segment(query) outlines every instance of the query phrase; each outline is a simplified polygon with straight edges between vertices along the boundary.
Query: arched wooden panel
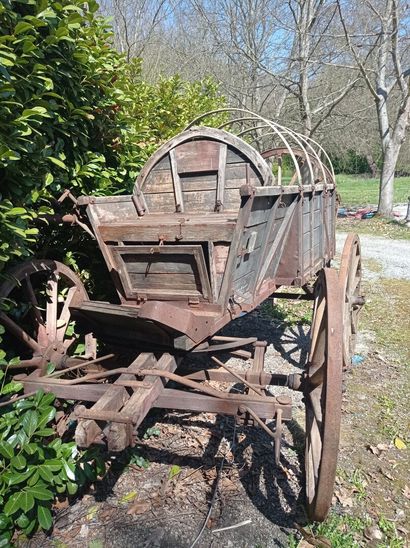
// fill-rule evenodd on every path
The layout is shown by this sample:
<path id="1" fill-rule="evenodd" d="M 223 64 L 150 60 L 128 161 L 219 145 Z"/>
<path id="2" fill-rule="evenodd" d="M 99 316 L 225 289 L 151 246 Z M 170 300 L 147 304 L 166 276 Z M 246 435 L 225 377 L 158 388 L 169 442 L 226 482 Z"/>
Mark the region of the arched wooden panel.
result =
<path id="1" fill-rule="evenodd" d="M 183 133 L 162 146 L 150 159 L 137 179 L 134 191 L 139 200 L 143 200 L 149 212 L 171 213 L 176 212 L 184 213 L 221 212 L 238 212 L 240 205 L 239 188 L 246 183 L 256 186 L 271 185 L 272 178 L 269 167 L 259 153 L 243 141 L 234 136 L 223 131 L 209 128 L 197 128 Z"/>

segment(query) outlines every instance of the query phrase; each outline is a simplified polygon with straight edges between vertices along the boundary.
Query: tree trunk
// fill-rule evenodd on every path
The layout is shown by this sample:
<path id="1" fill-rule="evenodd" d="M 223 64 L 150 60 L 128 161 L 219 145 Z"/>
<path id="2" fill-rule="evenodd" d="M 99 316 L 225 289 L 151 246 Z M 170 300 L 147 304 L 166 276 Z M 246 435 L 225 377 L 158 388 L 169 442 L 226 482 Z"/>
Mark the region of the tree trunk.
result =
<path id="1" fill-rule="evenodd" d="M 380 179 L 380 188 L 378 209 L 378 213 L 383 216 L 392 217 L 394 188 L 394 180 L 395 170 L 400 149 L 400 146 L 398 146 L 392 142 L 390 143 L 383 152 L 383 164 Z"/>
<path id="2" fill-rule="evenodd" d="M 377 174 L 377 165 L 371 153 L 366 155 L 366 159 L 370 172 L 371 172 L 371 176 L 372 178 L 376 178 Z"/>

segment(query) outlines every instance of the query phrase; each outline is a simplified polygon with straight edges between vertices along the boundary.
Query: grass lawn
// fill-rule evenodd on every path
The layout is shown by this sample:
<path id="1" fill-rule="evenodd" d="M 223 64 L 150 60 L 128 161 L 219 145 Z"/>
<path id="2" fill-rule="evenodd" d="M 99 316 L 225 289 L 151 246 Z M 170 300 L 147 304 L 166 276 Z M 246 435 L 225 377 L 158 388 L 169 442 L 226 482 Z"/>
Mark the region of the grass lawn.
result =
<path id="1" fill-rule="evenodd" d="M 338 190 L 341 196 L 342 206 L 358 206 L 375 205 L 378 203 L 379 179 L 364 178 L 359 176 L 339 174 L 336 178 Z M 407 203 L 410 192 L 410 177 L 395 178 L 394 189 L 394 204 Z"/>
<path id="2" fill-rule="evenodd" d="M 376 236 L 380 236 L 393 239 L 401 239 L 410 240 L 410 228 L 406 227 L 403 222 L 399 222 L 395 220 L 388 219 L 377 217 L 371 218 L 373 219 L 362 220 L 346 218 L 338 218 L 336 224 L 336 230 L 343 232 L 352 232 L 360 234 L 368 234 Z"/>

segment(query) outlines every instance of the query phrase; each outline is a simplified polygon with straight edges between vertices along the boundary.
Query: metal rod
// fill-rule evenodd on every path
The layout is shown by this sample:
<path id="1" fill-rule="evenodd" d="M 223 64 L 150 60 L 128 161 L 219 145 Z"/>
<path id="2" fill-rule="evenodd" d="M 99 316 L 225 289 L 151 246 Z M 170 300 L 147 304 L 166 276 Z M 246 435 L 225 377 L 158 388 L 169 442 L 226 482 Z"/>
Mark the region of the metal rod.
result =
<path id="1" fill-rule="evenodd" d="M 37 389 L 36 391 L 30 392 L 17 397 L 0 403 L 0 408 L 3 407 L 8 406 L 6 405 L 12 404 L 17 401 L 33 396 L 37 393 Z"/>
<path id="2" fill-rule="evenodd" d="M 261 390 L 260 390 L 256 388 L 242 377 L 240 375 L 233 371 L 217 358 L 213 356 L 212 355 L 212 360 L 228 372 L 235 378 L 245 385 L 250 389 L 257 393 L 259 396 L 262 395 Z"/>
<path id="3" fill-rule="evenodd" d="M 55 378 L 61 376 L 66 373 L 70 371 L 76 370 L 89 365 L 101 362 L 102 361 L 109 359 L 115 356 L 115 354 L 109 354 L 102 357 L 94 359 L 90 361 L 85 361 L 81 363 L 75 365 L 52 373 L 48 375 L 45 375 L 46 378 Z"/>
<path id="4" fill-rule="evenodd" d="M 275 439 L 275 435 L 273 431 L 269 429 L 259 416 L 251 409 L 245 405 L 241 405 L 239 409 L 241 413 L 247 413 L 257 422 L 260 427 L 264 429 L 267 434 L 274 439 Z"/>
<path id="5" fill-rule="evenodd" d="M 136 371 L 131 371 L 127 368 L 119 368 L 115 370 L 86 375 L 78 379 L 55 381 L 54 382 L 62 382 L 63 384 L 72 386 L 89 380 L 93 380 L 121 374 L 125 374 L 144 377 L 145 376 L 156 376 L 168 379 L 204 393 L 221 399 L 227 398 L 228 399 L 237 398 L 236 394 L 226 393 L 190 380 L 173 373 L 167 371 L 163 371 L 148 369 L 143 369 Z M 115 385 L 122 386 L 127 386 L 132 387 L 137 382 L 136 387 L 140 388 L 142 384 L 138 381 L 122 381 L 118 380 Z M 272 396 L 267 397 L 259 395 L 260 401 L 271 401 Z M 252 399 L 246 395 L 241 395 L 246 399 Z"/>
<path id="6" fill-rule="evenodd" d="M 305 293 L 294 293 L 283 292 L 279 293 L 274 293 L 270 296 L 273 298 L 291 299 L 296 300 L 312 300 L 314 299 L 313 295 L 309 295 Z"/>

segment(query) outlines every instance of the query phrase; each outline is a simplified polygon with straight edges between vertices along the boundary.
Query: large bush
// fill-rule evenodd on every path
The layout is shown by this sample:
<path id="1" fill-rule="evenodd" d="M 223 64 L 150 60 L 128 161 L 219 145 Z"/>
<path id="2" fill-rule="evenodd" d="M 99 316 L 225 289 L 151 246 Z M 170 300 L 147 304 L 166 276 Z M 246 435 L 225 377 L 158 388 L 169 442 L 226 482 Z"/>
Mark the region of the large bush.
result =
<path id="1" fill-rule="evenodd" d="M 160 141 L 179 131 L 190 118 L 215 106 L 220 102 L 215 85 L 210 82 L 186 83 L 175 77 L 153 86 L 142 82 L 139 62 L 135 61 L 131 66 L 110 46 L 110 30 L 105 21 L 96 15 L 97 4 L 92 0 L 86 4 L 81 0 L 55 2 L 48 0 L 4 0 L 0 5 L 0 172 L 1 181 L 0 232 L 0 268 L 11 258 L 29 253 L 36 234 L 35 228 L 28 229 L 30 219 L 38 214 L 51 196 L 57 197 L 63 188 L 70 187 L 76 192 L 107 194 L 124 192 L 130 189 L 134 177 L 147 157 Z"/>
<path id="2" fill-rule="evenodd" d="M 106 22 L 96 14 L 98 7 L 94 1 L 69 0 L 2 0 L 0 4 L 0 283 L 6 267 L 38 250 L 40 241 L 46 240 L 48 247 L 59 247 L 59 255 L 75 266 L 69 239 L 43 222 L 40 236 L 38 232 L 38 217 L 52 210 L 53 202 L 68 187 L 75 193 L 106 194 L 130 192 L 137 172 L 159 143 L 180 131 L 194 116 L 221 105 L 216 86 L 210 81 L 188 83 L 176 77 L 152 85 L 142 81 L 139 59 L 129 64 L 112 47 L 110 29 Z M 50 508 L 56 492 L 74 492 L 73 482 L 79 471 L 71 447 L 52 440 L 54 436 L 50 426 L 54 417 L 49 396 L 40 396 L 0 410 L 0 508 L 0 544 L 9 542 L 14 525 L 29 533 L 40 527 L 50 527 Z M 1 370 L 7 368 L 9 348 L 1 348 L 3 329 L 0 325 L 0 398 L 19 389 L 18 383 L 10 383 Z"/>

